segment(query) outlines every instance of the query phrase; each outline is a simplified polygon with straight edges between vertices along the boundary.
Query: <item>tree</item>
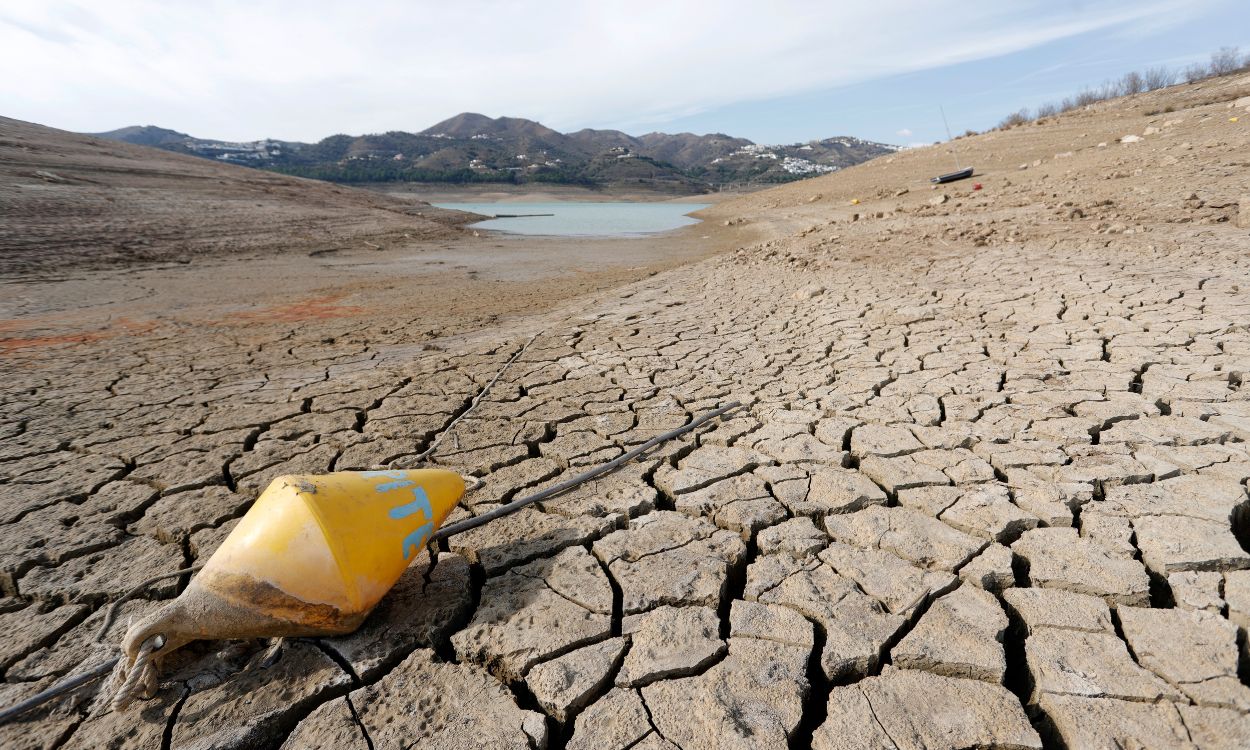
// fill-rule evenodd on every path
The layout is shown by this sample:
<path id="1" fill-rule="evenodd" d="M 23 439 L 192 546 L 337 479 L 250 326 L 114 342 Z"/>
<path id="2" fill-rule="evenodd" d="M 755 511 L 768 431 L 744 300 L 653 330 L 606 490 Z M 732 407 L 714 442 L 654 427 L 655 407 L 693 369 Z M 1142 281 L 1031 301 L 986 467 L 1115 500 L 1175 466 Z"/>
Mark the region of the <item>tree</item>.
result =
<path id="1" fill-rule="evenodd" d="M 1221 76 L 1236 72 L 1241 69 L 1243 62 L 1237 47 L 1222 47 L 1219 51 L 1212 54 L 1209 69 L 1209 76 Z"/>
<path id="2" fill-rule="evenodd" d="M 1169 68 L 1160 66 L 1148 69 L 1144 75 L 1144 82 L 1147 90 L 1155 90 L 1171 86 L 1175 84 L 1177 79 L 1177 73 Z"/>
<path id="3" fill-rule="evenodd" d="M 1119 92 L 1123 95 L 1133 95 L 1141 93 L 1146 90 L 1146 85 L 1145 80 L 1139 72 L 1133 71 L 1124 75 L 1120 81 L 1119 86 Z"/>
<path id="4" fill-rule="evenodd" d="M 1122 86 L 1122 82 L 1116 81 L 1105 81 L 1095 94 L 1096 101 L 1103 101 L 1121 96 L 1125 93 Z"/>
<path id="5" fill-rule="evenodd" d="M 1088 106 L 1102 100 L 1099 94 L 1092 90 L 1087 88 L 1078 93 L 1073 100 L 1074 106 L 1077 108 Z"/>

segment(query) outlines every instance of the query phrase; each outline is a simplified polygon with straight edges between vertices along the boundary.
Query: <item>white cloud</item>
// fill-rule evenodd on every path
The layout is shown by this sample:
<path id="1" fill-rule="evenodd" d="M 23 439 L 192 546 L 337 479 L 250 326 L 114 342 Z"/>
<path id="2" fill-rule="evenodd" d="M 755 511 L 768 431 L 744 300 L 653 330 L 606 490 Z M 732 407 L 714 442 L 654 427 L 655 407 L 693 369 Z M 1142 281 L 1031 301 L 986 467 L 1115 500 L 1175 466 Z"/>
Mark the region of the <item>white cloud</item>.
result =
<path id="1" fill-rule="evenodd" d="M 897 131 L 895 134 L 901 137 L 909 137 L 913 135 L 913 131 L 908 128 L 904 128 Z"/>
<path id="2" fill-rule="evenodd" d="M 1214 0 L 1087 0 L 1081 4 L 1026 0 L 1000 5 L 948 0 L 886 0 L 856 5 L 775 0 L 766 12 L 758 2 L 731 0 L 716 4 L 606 0 L 595 4 L 562 0 L 528 4 L 467 0 L 456 2 L 360 0 L 351 3 L 225 0 L 213 3 L 171 3 L 158 0 L 0 0 L 0 98 L 5 114 L 74 130 L 101 130 L 128 124 L 157 124 L 208 137 L 315 139 L 331 133 L 421 129 L 463 110 L 534 118 L 561 129 L 606 125 L 636 130 L 720 106 L 824 89 L 900 73 L 1000 55 L 1097 29 L 1119 29 L 1197 15 Z"/>

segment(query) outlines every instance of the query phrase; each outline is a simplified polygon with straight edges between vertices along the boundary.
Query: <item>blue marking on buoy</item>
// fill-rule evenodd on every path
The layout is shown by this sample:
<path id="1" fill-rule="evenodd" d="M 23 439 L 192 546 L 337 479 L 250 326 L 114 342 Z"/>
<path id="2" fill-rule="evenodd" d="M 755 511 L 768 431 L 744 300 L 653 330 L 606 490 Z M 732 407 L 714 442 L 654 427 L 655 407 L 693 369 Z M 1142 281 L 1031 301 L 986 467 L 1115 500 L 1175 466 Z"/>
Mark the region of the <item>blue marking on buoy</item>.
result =
<path id="1" fill-rule="evenodd" d="M 412 491 L 414 498 L 412 502 L 393 508 L 388 512 L 389 517 L 395 520 L 401 520 L 419 511 L 423 512 L 427 520 L 433 520 L 433 512 L 428 496 L 423 487 L 417 486 Z"/>
<path id="2" fill-rule="evenodd" d="M 432 531 L 433 511 L 429 498 L 423 487 L 417 485 L 411 490 L 414 498 L 411 502 L 389 509 L 388 516 L 394 520 L 401 520 L 418 513 L 422 513 L 426 522 L 404 537 L 401 545 L 401 549 L 404 559 L 408 561 L 414 547 L 419 550 L 424 544 Z M 382 484 L 377 487 L 378 491 L 385 491 L 413 485 L 411 481 L 404 480 Z"/>
<path id="3" fill-rule="evenodd" d="M 394 481 L 378 484 L 375 488 L 376 491 L 381 493 L 413 485 L 415 483 L 407 479 L 398 479 Z"/>
<path id="4" fill-rule="evenodd" d="M 407 562 L 414 548 L 419 551 L 424 545 L 432 528 L 431 523 L 426 523 L 416 529 L 405 537 L 402 543 L 403 557 Z"/>

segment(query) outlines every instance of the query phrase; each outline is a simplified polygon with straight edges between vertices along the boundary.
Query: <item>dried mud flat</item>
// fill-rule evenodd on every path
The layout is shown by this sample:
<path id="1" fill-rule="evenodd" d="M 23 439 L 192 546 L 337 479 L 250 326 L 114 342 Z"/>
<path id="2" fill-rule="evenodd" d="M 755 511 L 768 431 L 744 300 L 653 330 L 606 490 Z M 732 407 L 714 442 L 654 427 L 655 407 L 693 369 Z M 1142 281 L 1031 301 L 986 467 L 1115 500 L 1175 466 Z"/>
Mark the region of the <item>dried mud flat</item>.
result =
<path id="1" fill-rule="evenodd" d="M 168 664 L 158 696 L 126 715 L 97 706 L 91 688 L 0 729 L 5 747 L 289 747 L 816 748 L 1245 747 L 1250 741 L 1246 630 L 1250 625 L 1250 390 L 1250 222 L 1246 221 L 1248 141 L 1250 78 L 1242 75 L 1108 103 L 1046 123 L 960 140 L 961 153 L 983 176 L 931 192 L 924 180 L 950 163 L 941 148 L 904 153 L 831 176 L 726 202 L 708 210 L 711 244 L 740 240 L 727 252 L 545 311 L 454 335 L 431 336 L 420 321 L 371 309 L 191 329 L 168 320 L 58 346 L 17 346 L 5 360 L 0 575 L 5 590 L 2 703 L 15 702 L 111 652 L 93 641 L 105 604 L 147 577 L 206 558 L 274 475 L 410 462 L 533 335 L 538 335 L 487 399 L 444 440 L 436 461 L 486 478 L 461 514 L 478 513 L 572 474 L 735 398 L 748 408 L 594 484 L 461 537 L 415 567 L 355 635 L 285 643 L 276 657 L 259 643 L 201 645 Z M 171 580 L 125 606 L 106 643 L 186 583 Z"/>

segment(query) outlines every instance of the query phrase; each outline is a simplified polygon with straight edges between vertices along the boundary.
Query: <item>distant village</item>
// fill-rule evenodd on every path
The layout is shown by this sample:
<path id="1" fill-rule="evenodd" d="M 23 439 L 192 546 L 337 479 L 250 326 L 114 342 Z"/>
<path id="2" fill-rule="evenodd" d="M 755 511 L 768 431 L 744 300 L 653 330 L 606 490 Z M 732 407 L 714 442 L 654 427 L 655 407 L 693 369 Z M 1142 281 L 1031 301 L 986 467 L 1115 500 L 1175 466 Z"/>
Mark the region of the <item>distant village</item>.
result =
<path id="1" fill-rule="evenodd" d="M 281 142 L 269 139 L 251 142 L 225 142 L 190 139 L 184 144 L 188 150 L 204 157 L 233 162 L 256 162 L 279 158 L 283 155 Z"/>

